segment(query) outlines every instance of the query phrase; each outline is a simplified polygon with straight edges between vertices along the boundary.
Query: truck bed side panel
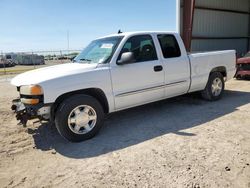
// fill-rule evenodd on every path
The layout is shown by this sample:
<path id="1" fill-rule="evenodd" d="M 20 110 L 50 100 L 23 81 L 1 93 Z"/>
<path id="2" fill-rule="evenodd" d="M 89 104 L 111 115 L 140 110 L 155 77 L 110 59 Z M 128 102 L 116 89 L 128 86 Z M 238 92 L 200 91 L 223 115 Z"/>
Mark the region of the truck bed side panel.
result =
<path id="1" fill-rule="evenodd" d="M 204 89 L 208 80 L 210 72 L 215 68 L 218 67 L 225 67 L 227 76 L 226 79 L 228 80 L 234 77 L 235 71 L 236 56 L 234 50 L 228 50 L 226 51 L 220 51 L 201 53 L 197 53 L 188 55 L 190 59 L 191 65 L 191 77 L 192 83 L 189 92 L 199 91 Z"/>

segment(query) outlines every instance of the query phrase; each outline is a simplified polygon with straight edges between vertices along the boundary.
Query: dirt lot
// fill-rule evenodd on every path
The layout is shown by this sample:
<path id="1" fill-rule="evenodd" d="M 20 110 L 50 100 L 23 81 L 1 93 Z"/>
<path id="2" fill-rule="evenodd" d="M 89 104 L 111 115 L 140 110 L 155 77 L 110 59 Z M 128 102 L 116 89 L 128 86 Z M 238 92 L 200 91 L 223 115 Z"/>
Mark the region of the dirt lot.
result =
<path id="1" fill-rule="evenodd" d="M 91 140 L 80 143 L 69 143 L 59 136 L 54 126 L 47 124 L 34 123 L 30 122 L 27 128 L 19 127 L 10 109 L 11 101 L 17 94 L 14 87 L 10 86 L 8 82 L 1 80 L 0 86 L 0 187 L 137 187 L 243 187 L 250 188 L 250 81 L 229 81 L 223 99 L 216 102 L 205 102 L 195 95 L 188 95 L 151 104 L 116 113 L 108 116 L 104 126 L 99 135 Z"/>
<path id="2" fill-rule="evenodd" d="M 7 73 L 7 75 L 21 73 L 26 71 L 35 69 L 49 66 L 57 65 L 70 62 L 70 60 L 48 60 L 50 61 L 45 61 L 45 64 L 43 65 L 17 65 L 12 67 L 8 67 L 4 68 L 3 64 L 2 66 L 0 61 L 0 76 L 5 76 Z"/>

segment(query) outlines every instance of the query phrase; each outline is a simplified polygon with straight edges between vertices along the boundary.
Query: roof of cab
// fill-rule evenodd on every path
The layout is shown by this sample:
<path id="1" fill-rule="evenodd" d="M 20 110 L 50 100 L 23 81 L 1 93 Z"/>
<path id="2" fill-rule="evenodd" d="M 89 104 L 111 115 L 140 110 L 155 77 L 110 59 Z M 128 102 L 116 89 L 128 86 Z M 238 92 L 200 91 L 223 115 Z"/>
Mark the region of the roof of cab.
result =
<path id="1" fill-rule="evenodd" d="M 113 34 L 112 34 L 97 38 L 100 39 L 109 37 L 124 36 L 128 36 L 140 34 L 156 34 L 154 33 L 159 34 L 178 34 L 174 31 L 136 31 L 132 32 L 124 32 L 117 34 L 119 33 Z"/>

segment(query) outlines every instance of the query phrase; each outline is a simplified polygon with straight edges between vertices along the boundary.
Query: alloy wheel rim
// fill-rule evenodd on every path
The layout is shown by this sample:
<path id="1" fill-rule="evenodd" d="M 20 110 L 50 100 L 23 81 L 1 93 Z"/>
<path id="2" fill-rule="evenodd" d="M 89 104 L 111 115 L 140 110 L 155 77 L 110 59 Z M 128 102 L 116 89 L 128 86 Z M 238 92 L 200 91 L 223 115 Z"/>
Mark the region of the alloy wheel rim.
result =
<path id="1" fill-rule="evenodd" d="M 215 78 L 213 81 L 212 86 L 211 87 L 213 96 L 219 96 L 222 90 L 222 82 L 220 78 Z"/>
<path id="2" fill-rule="evenodd" d="M 79 105 L 71 111 L 68 117 L 68 126 L 72 132 L 73 132 L 76 134 L 85 134 L 89 132 L 95 127 L 97 120 L 97 116 L 96 112 L 91 106 L 87 105 Z"/>

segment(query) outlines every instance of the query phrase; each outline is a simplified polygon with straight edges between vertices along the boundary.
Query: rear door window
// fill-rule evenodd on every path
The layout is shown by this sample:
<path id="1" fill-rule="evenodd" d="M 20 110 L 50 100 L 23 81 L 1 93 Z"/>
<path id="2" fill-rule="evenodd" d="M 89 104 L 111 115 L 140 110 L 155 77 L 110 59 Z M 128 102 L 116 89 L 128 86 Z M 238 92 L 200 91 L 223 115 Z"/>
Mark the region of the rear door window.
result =
<path id="1" fill-rule="evenodd" d="M 176 39 L 173 35 L 166 34 L 162 34 L 157 36 L 161 47 L 162 53 L 165 59 L 166 58 L 172 58 L 181 56 L 181 53 L 178 43 Z"/>

